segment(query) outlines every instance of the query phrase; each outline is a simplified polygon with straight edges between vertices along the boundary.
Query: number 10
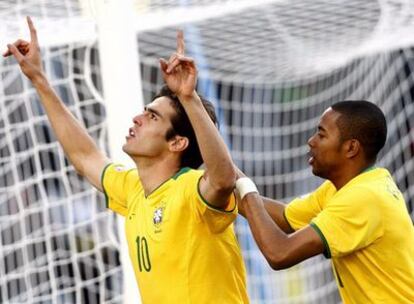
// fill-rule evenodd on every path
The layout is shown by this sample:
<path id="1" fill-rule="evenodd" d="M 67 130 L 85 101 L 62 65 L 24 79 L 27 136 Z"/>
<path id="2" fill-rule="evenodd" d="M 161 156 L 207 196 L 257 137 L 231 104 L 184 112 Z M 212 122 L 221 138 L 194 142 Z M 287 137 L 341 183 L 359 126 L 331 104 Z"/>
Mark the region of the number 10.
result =
<path id="1" fill-rule="evenodd" d="M 147 238 L 138 236 L 136 240 L 137 246 L 138 261 L 139 271 L 141 272 L 143 271 L 142 267 L 148 273 L 151 269 L 151 265 L 149 253 L 148 244 L 146 239 Z"/>

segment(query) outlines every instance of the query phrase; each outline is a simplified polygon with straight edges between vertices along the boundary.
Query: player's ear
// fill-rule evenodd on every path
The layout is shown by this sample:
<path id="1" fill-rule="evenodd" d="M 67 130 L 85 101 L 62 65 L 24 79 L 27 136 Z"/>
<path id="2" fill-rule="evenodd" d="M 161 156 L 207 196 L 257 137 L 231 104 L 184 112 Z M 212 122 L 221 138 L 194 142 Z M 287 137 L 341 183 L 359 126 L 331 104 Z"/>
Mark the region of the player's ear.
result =
<path id="1" fill-rule="evenodd" d="M 188 147 L 189 143 L 189 141 L 187 137 L 177 135 L 169 141 L 169 147 L 170 151 L 177 152 L 183 151 Z"/>
<path id="2" fill-rule="evenodd" d="M 361 147 L 362 149 L 360 142 L 356 139 L 350 139 L 345 142 L 345 149 L 347 158 L 352 158 L 356 156 L 360 153 L 361 153 Z"/>

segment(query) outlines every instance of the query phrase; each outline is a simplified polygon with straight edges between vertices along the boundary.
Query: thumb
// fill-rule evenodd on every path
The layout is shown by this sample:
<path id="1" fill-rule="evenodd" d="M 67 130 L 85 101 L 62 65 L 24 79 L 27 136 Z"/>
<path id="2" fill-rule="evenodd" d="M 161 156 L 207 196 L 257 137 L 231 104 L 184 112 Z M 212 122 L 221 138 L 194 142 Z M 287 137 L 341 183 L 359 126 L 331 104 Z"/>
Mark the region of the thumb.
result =
<path id="1" fill-rule="evenodd" d="M 11 53 L 7 47 L 7 50 L 3 52 L 2 56 L 3 54 L 3 57 L 7 57 L 11 55 Z"/>
<path id="2" fill-rule="evenodd" d="M 168 63 L 165 59 L 161 58 L 160 57 L 159 61 L 161 69 L 165 74 L 166 72 L 168 67 Z"/>
<path id="3" fill-rule="evenodd" d="M 16 47 L 12 44 L 8 44 L 7 47 L 8 47 L 8 51 L 14 56 L 19 64 L 23 61 L 24 57 Z"/>

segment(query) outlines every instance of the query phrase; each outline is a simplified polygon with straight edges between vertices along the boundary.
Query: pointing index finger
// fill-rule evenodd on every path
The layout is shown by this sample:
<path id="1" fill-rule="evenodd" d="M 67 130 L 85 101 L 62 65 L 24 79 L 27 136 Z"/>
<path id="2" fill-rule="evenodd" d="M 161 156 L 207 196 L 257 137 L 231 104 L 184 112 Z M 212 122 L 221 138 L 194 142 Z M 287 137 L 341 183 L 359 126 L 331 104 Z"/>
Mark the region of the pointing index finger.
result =
<path id="1" fill-rule="evenodd" d="M 28 15 L 27 17 L 27 21 L 30 32 L 31 42 L 35 42 L 37 45 L 38 40 L 37 39 L 37 35 L 36 30 L 30 17 Z"/>
<path id="2" fill-rule="evenodd" d="M 177 35 L 177 50 L 176 50 L 178 54 L 183 55 L 184 55 L 185 50 L 184 37 L 183 32 L 182 30 L 178 30 Z"/>

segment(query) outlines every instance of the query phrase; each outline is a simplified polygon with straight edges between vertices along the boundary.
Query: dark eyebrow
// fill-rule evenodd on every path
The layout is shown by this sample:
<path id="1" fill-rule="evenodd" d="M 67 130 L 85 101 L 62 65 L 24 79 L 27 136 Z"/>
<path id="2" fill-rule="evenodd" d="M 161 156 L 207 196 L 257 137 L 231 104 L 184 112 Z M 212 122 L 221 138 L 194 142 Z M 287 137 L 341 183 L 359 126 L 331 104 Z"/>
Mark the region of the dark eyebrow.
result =
<path id="1" fill-rule="evenodd" d="M 163 118 L 163 114 L 162 116 L 161 113 L 158 111 L 148 106 L 145 106 L 144 109 L 146 111 L 152 113 L 161 118 Z"/>

